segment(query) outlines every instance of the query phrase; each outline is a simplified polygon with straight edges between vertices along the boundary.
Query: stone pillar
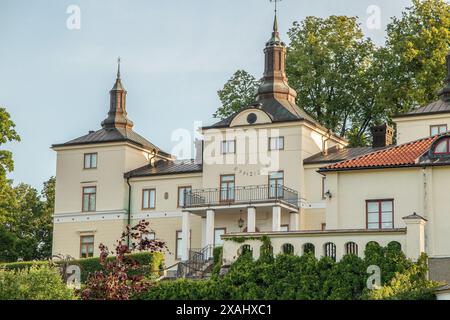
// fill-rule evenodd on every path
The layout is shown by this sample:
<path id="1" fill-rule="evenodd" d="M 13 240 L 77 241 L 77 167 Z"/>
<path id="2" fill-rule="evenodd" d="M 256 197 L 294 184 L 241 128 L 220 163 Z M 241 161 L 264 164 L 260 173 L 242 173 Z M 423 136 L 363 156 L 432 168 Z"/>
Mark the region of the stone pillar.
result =
<path id="1" fill-rule="evenodd" d="M 209 208 L 206 212 L 206 246 L 213 246 L 214 244 L 214 228 L 215 224 L 214 222 L 215 214 L 214 210 L 210 209 Z"/>
<path id="2" fill-rule="evenodd" d="M 185 261 L 189 259 L 190 241 L 190 214 L 192 214 L 188 211 L 183 211 L 182 214 L 182 238 L 181 253 L 181 257 L 182 261 Z"/>
<path id="3" fill-rule="evenodd" d="M 202 248 L 206 246 L 206 217 L 202 217 L 201 220 L 201 228 L 202 244 Z"/>
<path id="4" fill-rule="evenodd" d="M 416 262 L 422 252 L 425 252 L 425 227 L 427 220 L 418 214 L 414 213 L 414 214 L 402 218 L 406 224 L 406 239 L 405 243 L 407 247 L 404 249 L 406 256 Z"/>
<path id="5" fill-rule="evenodd" d="M 290 216 L 289 231 L 294 231 L 299 230 L 299 212 L 290 212 Z"/>
<path id="6" fill-rule="evenodd" d="M 248 207 L 247 210 L 247 232 L 255 232 L 256 230 L 256 208 L 254 207 Z"/>
<path id="7" fill-rule="evenodd" d="M 280 231 L 281 227 L 281 207 L 279 206 L 274 206 L 272 209 L 272 231 Z"/>

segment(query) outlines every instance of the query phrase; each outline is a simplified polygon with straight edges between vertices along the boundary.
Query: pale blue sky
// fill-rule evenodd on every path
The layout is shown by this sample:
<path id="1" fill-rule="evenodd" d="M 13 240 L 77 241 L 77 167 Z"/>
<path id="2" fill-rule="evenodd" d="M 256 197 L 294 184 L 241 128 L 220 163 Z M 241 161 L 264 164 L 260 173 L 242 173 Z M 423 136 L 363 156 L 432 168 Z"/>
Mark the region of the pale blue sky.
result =
<path id="1" fill-rule="evenodd" d="M 220 104 L 216 93 L 236 69 L 245 69 L 259 78 L 263 73 L 263 47 L 270 34 L 274 10 L 268 0 L 131 0 L 38 0 L 0 0 L 0 104 L 8 109 L 23 140 L 19 143 L 9 144 L 5 147 L 14 152 L 15 170 L 10 176 L 16 182 L 27 182 L 40 189 L 43 181 L 55 173 L 55 153 L 50 148 L 51 144 L 64 142 L 85 134 L 90 130 L 98 129 L 109 108 L 108 93 L 114 82 L 117 56 L 122 56 L 122 79 L 128 94 L 127 104 L 129 116 L 134 122 L 136 131 L 167 151 L 172 149 L 171 134 L 177 127 L 192 130 L 194 121 L 202 120 L 205 125 L 213 123 L 212 114 Z M 279 24 L 283 39 L 287 41 L 286 32 L 294 21 L 299 21 L 310 15 L 318 16 L 343 15 L 359 16 L 367 35 L 382 45 L 385 34 L 384 29 L 391 16 L 398 16 L 405 7 L 410 5 L 410 0 L 283 0 L 279 6 Z M 367 30 L 365 23 L 369 4 L 381 7 L 382 26 L 380 30 Z M 66 8 L 73 3 L 81 8 L 81 30 L 66 29 Z"/>

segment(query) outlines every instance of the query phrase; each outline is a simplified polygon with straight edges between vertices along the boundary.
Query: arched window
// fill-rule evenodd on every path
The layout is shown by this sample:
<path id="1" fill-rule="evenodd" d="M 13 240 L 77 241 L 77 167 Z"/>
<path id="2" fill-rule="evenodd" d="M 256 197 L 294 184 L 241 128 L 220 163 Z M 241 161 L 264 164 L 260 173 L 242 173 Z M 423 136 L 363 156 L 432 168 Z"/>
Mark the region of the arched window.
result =
<path id="1" fill-rule="evenodd" d="M 345 251 L 347 255 L 350 254 L 352 254 L 358 256 L 358 245 L 354 242 L 349 242 L 345 244 Z"/>
<path id="2" fill-rule="evenodd" d="M 328 242 L 329 243 L 325 243 L 324 247 L 325 255 L 326 257 L 330 257 L 331 258 L 335 261 L 336 261 L 336 245 L 334 243 Z"/>
<path id="3" fill-rule="evenodd" d="M 390 249 L 401 250 L 401 244 L 399 242 L 395 241 L 392 241 L 388 243 L 387 247 Z"/>
<path id="4" fill-rule="evenodd" d="M 282 245 L 282 252 L 285 254 L 292 254 L 294 253 L 294 249 L 293 245 L 289 243 L 286 243 Z"/>
<path id="5" fill-rule="evenodd" d="M 315 252 L 315 248 L 313 244 L 311 243 L 305 243 L 303 246 L 303 254 L 312 253 L 314 256 Z"/>
<path id="6" fill-rule="evenodd" d="M 248 245 L 243 245 L 239 248 L 238 253 L 239 256 L 242 255 L 248 254 L 252 256 L 253 254 L 253 252 L 251 246 L 247 244 Z"/>
<path id="7" fill-rule="evenodd" d="M 446 137 L 446 138 L 438 140 L 438 142 L 433 146 L 432 153 L 435 155 L 450 155 L 450 137 Z"/>

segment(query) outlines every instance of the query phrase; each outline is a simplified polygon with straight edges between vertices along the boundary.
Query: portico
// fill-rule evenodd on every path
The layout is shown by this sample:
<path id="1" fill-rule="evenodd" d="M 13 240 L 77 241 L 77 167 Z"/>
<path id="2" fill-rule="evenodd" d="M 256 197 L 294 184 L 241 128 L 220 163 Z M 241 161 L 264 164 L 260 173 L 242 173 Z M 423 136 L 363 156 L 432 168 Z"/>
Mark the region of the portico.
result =
<path id="1" fill-rule="evenodd" d="M 278 194 L 274 196 L 268 192 L 267 186 L 248 186 L 244 187 L 237 187 L 233 192 L 233 199 L 215 201 L 215 193 L 219 194 L 220 190 L 207 189 L 193 190 L 185 195 L 185 204 L 182 215 L 182 260 L 189 259 L 190 241 L 186 241 L 189 236 L 191 215 L 197 215 L 202 217 L 202 247 L 212 247 L 221 245 L 220 235 L 235 232 L 241 232 L 252 233 L 264 231 L 269 232 L 292 231 L 299 229 L 299 213 L 297 192 L 288 188 L 280 187 Z"/>

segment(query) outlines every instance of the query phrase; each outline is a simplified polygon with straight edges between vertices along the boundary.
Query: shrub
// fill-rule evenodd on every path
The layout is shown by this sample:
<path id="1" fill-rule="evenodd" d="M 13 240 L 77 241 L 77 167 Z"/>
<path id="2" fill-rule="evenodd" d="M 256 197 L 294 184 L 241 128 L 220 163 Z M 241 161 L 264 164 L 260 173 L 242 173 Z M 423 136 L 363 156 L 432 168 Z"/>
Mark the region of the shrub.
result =
<path id="1" fill-rule="evenodd" d="M 391 280 L 390 282 L 378 289 L 370 291 L 367 298 L 375 300 L 434 300 L 435 296 L 433 292 L 440 284 L 436 282 L 427 280 L 427 256 L 423 253 L 416 264 L 412 264 L 405 272 L 397 272 Z"/>
<path id="2" fill-rule="evenodd" d="M 221 267 L 222 261 L 222 257 L 223 247 L 219 246 L 221 247 L 215 247 L 213 251 L 213 268 L 212 273 L 213 277 L 217 277 L 219 275 Z"/>
<path id="3" fill-rule="evenodd" d="M 194 299 L 237 300 L 276 300 L 280 299 L 323 300 L 391 299 L 426 299 L 432 297 L 432 290 L 435 285 L 426 280 L 426 258 L 423 258 L 415 265 L 403 255 L 394 245 L 383 248 L 374 244 L 368 246 L 367 259 L 362 259 L 354 255 L 346 255 L 338 262 L 334 262 L 330 257 L 324 257 L 317 261 L 313 253 L 307 253 L 299 257 L 291 254 L 281 254 L 275 257 L 271 256 L 270 249 L 259 259 L 254 261 L 250 254 L 243 253 L 231 266 L 227 274 L 221 278 L 214 276 L 209 280 L 196 281 L 190 280 L 165 281 L 157 284 L 141 294 L 138 298 L 146 300 L 173 299 L 189 300 Z M 366 284 L 368 277 L 367 266 L 373 264 L 381 265 L 381 269 L 387 268 L 385 276 L 390 282 L 381 289 L 369 293 Z"/>
<path id="4" fill-rule="evenodd" d="M 141 300 L 195 300 L 216 299 L 216 295 L 214 294 L 214 290 L 212 287 L 217 283 L 206 280 L 197 280 L 180 279 L 172 281 L 163 281 L 152 287 L 148 290 L 134 297 L 134 299 Z"/>
<path id="5" fill-rule="evenodd" d="M 100 254 L 100 262 L 102 269 L 89 274 L 89 276 L 81 293 L 82 300 L 127 300 L 149 288 L 152 285 L 151 278 L 143 276 L 141 264 L 130 253 L 137 251 L 142 253 L 147 251 L 152 253 L 157 252 L 162 254 L 162 250 L 166 249 L 165 243 L 158 240 L 150 240 L 143 236 L 149 232 L 148 228 L 149 223 L 142 219 L 138 224 L 132 227 L 127 226 L 117 243 L 114 251 L 110 251 L 105 245 L 99 244 Z M 115 253 L 112 259 L 108 259 L 109 255 Z"/>
<path id="6" fill-rule="evenodd" d="M 66 286 L 61 277 L 58 269 L 47 265 L 38 266 L 34 265 L 29 268 L 18 270 L 9 270 L 0 269 L 0 300 L 72 300 L 76 298 L 74 291 Z"/>
<path id="7" fill-rule="evenodd" d="M 141 252 L 130 255 L 131 257 L 144 267 L 140 270 L 134 270 L 132 274 L 151 275 L 157 275 L 157 271 L 163 268 L 164 256 L 161 252 Z M 70 261 L 70 265 L 78 265 L 81 270 L 81 282 L 85 283 L 89 275 L 97 271 L 103 270 L 103 268 L 98 257 L 96 258 L 88 258 Z M 6 270 L 16 270 L 28 269 L 33 266 L 46 266 L 50 265 L 50 261 L 29 261 L 27 262 L 18 262 L 1 264 L 0 267 Z M 110 261 L 115 257 L 108 257 L 107 260 Z M 55 261 L 56 266 L 61 262 Z"/>

